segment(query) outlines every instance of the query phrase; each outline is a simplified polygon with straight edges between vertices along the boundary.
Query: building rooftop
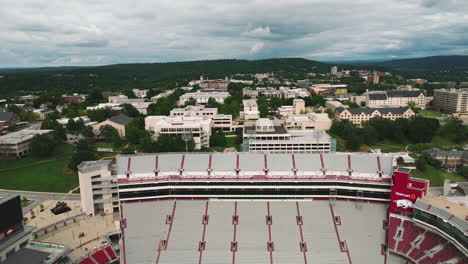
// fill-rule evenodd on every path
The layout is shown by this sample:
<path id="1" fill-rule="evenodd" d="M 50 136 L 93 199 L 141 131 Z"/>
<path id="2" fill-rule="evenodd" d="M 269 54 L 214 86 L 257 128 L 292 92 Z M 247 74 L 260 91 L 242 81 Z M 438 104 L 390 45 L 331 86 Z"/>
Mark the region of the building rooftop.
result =
<path id="1" fill-rule="evenodd" d="M 118 124 L 126 126 L 127 125 L 134 119 L 122 114 L 120 114 L 118 115 L 114 116 L 109 119 L 111 121 Z"/>
<path id="2" fill-rule="evenodd" d="M 19 131 L 10 133 L 6 135 L 0 137 L 0 144 L 18 144 L 26 141 L 31 139 L 36 135 L 40 135 L 48 133 L 50 133 L 54 130 L 21 130 Z"/>
<path id="3" fill-rule="evenodd" d="M 98 169 L 108 168 L 112 162 L 113 161 L 107 160 L 98 160 L 96 161 L 84 161 L 78 165 L 78 170 L 82 173 L 84 173 Z"/>
<path id="4" fill-rule="evenodd" d="M 378 108 L 341 108 L 341 107 L 336 109 L 336 111 L 340 113 L 346 110 L 350 112 L 350 113 L 354 115 L 358 115 L 362 114 L 369 115 L 373 113 L 375 111 L 377 111 L 384 115 L 391 113 L 394 114 L 402 114 L 406 112 L 409 108 L 407 107 L 398 107 Z"/>

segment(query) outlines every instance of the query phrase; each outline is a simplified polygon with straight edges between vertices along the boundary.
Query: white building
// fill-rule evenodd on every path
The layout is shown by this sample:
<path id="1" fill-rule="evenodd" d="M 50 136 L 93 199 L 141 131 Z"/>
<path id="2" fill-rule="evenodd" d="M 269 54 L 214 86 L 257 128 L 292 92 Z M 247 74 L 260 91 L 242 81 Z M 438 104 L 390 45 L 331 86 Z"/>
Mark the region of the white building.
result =
<path id="1" fill-rule="evenodd" d="M 416 107 L 421 109 L 425 109 L 432 99 L 432 97 L 426 97 L 423 91 L 403 91 L 393 90 L 391 91 L 378 91 L 366 92 L 363 96 L 364 102 L 367 107 L 377 108 L 384 107 L 407 107 L 410 103 L 414 103 Z"/>
<path id="2" fill-rule="evenodd" d="M 98 161 L 85 161 L 78 165 L 78 172 L 81 203 L 81 210 L 88 215 L 96 215 L 102 213 L 109 213 L 118 212 L 119 207 L 118 198 L 118 191 L 116 179 L 111 173 L 111 160 L 100 160 Z"/>
<path id="3" fill-rule="evenodd" d="M 186 102 L 192 98 L 195 99 L 197 104 L 207 104 L 210 97 L 211 98 L 212 98 L 217 102 L 222 104 L 227 97 L 229 97 L 229 93 L 227 92 L 217 91 L 219 90 L 213 91 L 200 90 L 194 93 L 187 93 L 180 96 L 179 101 L 179 105 L 184 105 Z"/>
<path id="4" fill-rule="evenodd" d="M 148 90 L 133 89 L 132 91 L 134 95 L 138 98 L 146 98 L 147 96 L 147 94 Z"/>
<path id="5" fill-rule="evenodd" d="M 91 122 L 91 119 L 89 117 L 85 116 L 80 116 L 82 117 L 68 118 L 61 118 L 56 120 L 58 123 L 64 126 L 66 126 L 68 124 L 69 120 L 73 119 L 76 122 L 80 120 L 81 119 L 84 123 L 86 126 L 93 125 L 97 124 L 97 122 Z"/>
<path id="6" fill-rule="evenodd" d="M 275 121 L 265 118 L 260 118 L 253 124 L 248 124 L 244 126 L 243 137 L 243 150 L 251 152 L 301 152 L 305 153 L 320 152 L 330 152 L 332 149 L 331 137 L 323 131 L 318 129 L 308 130 L 288 130 L 281 121 Z"/>
<path id="7" fill-rule="evenodd" d="M 284 98 L 292 98 L 305 97 L 310 96 L 310 94 L 306 88 L 294 88 L 284 87 L 280 87 L 279 90 L 281 91 L 283 99 Z"/>
<path id="8" fill-rule="evenodd" d="M 286 117 L 295 114 L 300 114 L 304 112 L 305 110 L 305 101 L 302 99 L 294 99 L 293 101 L 293 105 L 291 106 L 282 106 L 278 108 L 278 110 L 279 114 L 283 117 Z"/>
<path id="9" fill-rule="evenodd" d="M 154 104 L 155 103 L 160 99 L 167 96 L 171 95 L 174 91 L 175 90 L 167 90 L 155 96 L 151 97 L 150 101 L 151 100 Z"/>
<path id="10" fill-rule="evenodd" d="M 438 89 L 434 90 L 434 99 L 433 108 L 437 110 L 445 113 L 458 114 L 468 114 L 468 88 L 463 89 Z"/>
<path id="11" fill-rule="evenodd" d="M 315 129 L 319 129 L 325 131 L 330 129 L 332 124 L 331 120 L 328 116 L 328 114 L 309 113 L 307 114 L 298 114 L 290 115 L 285 121 L 285 126 L 288 131 L 307 131 Z"/>
<path id="12" fill-rule="evenodd" d="M 53 132 L 53 130 L 28 130 L 24 129 L 26 130 L 22 130 L 15 132 L 9 133 L 5 135 L 0 137 L 0 157 L 5 158 L 9 158 L 13 157 L 16 158 L 20 158 L 30 153 L 30 143 L 34 136 L 39 135 L 48 134 Z"/>
<path id="13" fill-rule="evenodd" d="M 209 147 L 209 139 L 211 135 L 212 122 L 212 118 L 205 116 L 149 116 L 145 118 L 145 129 L 155 132 L 156 139 L 160 134 L 167 134 L 178 135 L 188 133 L 192 135 L 195 145 L 195 149 L 199 149 L 202 147 Z"/>
<path id="14" fill-rule="evenodd" d="M 118 103 L 102 103 L 95 106 L 88 107 L 85 109 L 89 110 L 93 110 L 109 108 L 112 110 L 114 110 L 118 111 L 123 109 L 122 104 L 129 104 L 136 108 L 141 114 L 146 115 L 147 113 L 147 109 L 151 102 L 145 102 L 144 99 L 130 99 L 122 100 L 116 99 L 120 102 Z M 114 99 L 111 100 L 115 100 L 115 97 Z"/>
<path id="15" fill-rule="evenodd" d="M 170 111 L 170 116 L 204 116 L 212 118 L 213 124 L 213 128 L 218 129 L 225 131 L 232 131 L 232 115 L 218 114 L 218 108 L 207 108 L 202 105 L 193 106 L 195 105 L 190 105 L 184 108 L 176 108 Z"/>
<path id="16" fill-rule="evenodd" d="M 337 75 L 338 70 L 337 66 L 333 66 L 332 68 L 331 66 L 331 75 Z"/>
<path id="17" fill-rule="evenodd" d="M 242 118 L 246 120 L 254 120 L 259 118 L 260 116 L 260 112 L 258 111 L 258 107 L 257 103 L 255 99 L 244 99 L 243 102 L 243 110 L 244 110 L 241 114 Z"/>
<path id="18" fill-rule="evenodd" d="M 415 114 L 414 111 L 407 107 L 401 107 L 397 108 L 336 108 L 335 118 L 338 120 L 348 120 L 358 126 L 362 126 L 362 124 L 372 118 L 379 117 L 386 119 L 397 120 L 395 119 L 402 118 L 408 119 L 416 115 Z"/>

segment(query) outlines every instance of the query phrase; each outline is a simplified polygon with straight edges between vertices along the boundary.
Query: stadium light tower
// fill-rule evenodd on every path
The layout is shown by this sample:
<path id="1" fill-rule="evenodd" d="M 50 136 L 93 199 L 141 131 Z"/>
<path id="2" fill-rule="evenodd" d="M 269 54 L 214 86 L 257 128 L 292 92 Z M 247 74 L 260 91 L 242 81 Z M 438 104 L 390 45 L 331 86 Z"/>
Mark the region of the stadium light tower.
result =
<path id="1" fill-rule="evenodd" d="M 182 135 L 182 140 L 185 141 L 185 147 L 187 153 L 188 151 L 188 140 L 189 142 L 192 138 L 192 133 L 190 132 L 184 132 Z"/>

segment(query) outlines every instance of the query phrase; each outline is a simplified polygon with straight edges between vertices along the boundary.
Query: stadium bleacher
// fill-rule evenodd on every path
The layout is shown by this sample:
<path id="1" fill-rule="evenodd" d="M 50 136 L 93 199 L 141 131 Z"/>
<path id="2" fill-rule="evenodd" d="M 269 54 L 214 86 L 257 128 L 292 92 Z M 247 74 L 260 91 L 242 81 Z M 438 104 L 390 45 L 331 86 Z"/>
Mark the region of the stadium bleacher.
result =
<path id="1" fill-rule="evenodd" d="M 399 217 L 391 216 L 390 219 L 389 236 L 388 240 L 389 246 L 389 250 L 405 257 L 417 264 L 463 264 L 468 263 L 468 260 L 462 252 L 454 246 L 445 238 L 429 230 L 427 230 L 415 225 L 410 219 L 400 219 Z M 401 229 L 403 234 L 402 235 L 401 240 L 397 237 L 397 233 Z M 398 245 L 396 247 L 394 242 Z"/>
<path id="2" fill-rule="evenodd" d="M 381 253 L 380 245 L 385 242 L 385 230 L 381 227 L 387 208 L 386 204 L 372 203 L 363 203 L 362 207 L 356 209 L 355 202 L 343 201 L 335 201 L 335 205 L 330 205 L 329 201 L 317 200 L 262 200 L 162 200 L 144 202 L 122 203 L 122 213 L 127 222 L 125 230 L 126 263 L 217 263 L 301 263 L 352 263 L 353 253 L 358 263 L 383 263 L 384 257 Z M 157 250 L 160 239 L 167 239 L 167 249 Z M 171 215 L 175 207 L 171 223 L 167 225 L 167 215 Z M 340 220 L 337 225 L 329 207 Z M 203 221 L 204 215 L 208 215 L 208 221 Z M 145 212 L 144 216 L 135 212 Z M 204 242 L 202 249 L 199 242 Z M 342 242 L 345 248 L 341 248 Z"/>

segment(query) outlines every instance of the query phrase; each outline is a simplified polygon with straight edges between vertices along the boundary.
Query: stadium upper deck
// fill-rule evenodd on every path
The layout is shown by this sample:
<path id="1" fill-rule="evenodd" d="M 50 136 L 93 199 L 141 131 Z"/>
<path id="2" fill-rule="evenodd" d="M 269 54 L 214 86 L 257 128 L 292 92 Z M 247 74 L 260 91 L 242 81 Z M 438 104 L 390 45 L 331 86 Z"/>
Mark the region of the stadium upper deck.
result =
<path id="1" fill-rule="evenodd" d="M 120 183 L 137 180 L 153 180 L 165 178 L 178 179 L 227 179 L 234 178 L 239 180 L 246 179 L 297 179 L 320 178 L 335 179 L 339 177 L 347 177 L 345 179 L 389 181 L 392 175 L 392 157 L 388 155 L 379 155 L 366 153 L 362 154 L 352 153 L 317 154 L 265 153 L 218 153 L 214 154 L 208 153 L 181 153 L 179 154 L 164 154 L 121 156 L 117 157 L 117 176 Z"/>

